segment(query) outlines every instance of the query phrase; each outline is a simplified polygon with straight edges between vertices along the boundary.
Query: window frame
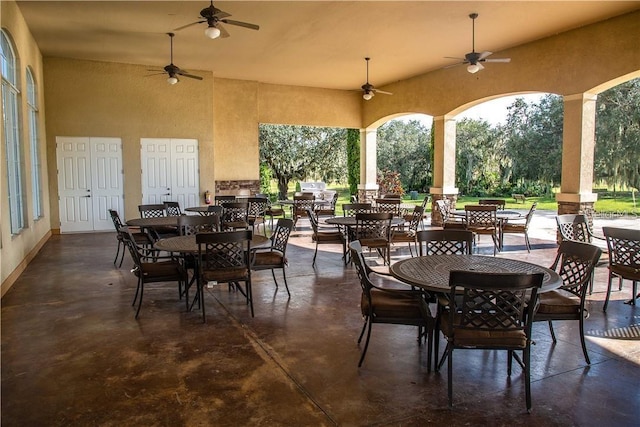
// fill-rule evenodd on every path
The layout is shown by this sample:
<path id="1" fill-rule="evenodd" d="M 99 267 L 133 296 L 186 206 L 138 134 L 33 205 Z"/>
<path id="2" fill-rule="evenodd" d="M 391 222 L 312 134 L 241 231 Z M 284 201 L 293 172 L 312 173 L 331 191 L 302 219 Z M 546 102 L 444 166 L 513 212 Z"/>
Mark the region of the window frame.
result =
<path id="1" fill-rule="evenodd" d="M 42 186 L 42 173 L 39 138 L 39 122 L 38 93 L 37 86 L 31 68 L 27 66 L 26 71 L 27 104 L 29 133 L 29 141 L 31 160 L 31 181 L 33 212 L 33 219 L 38 220 L 44 216 L 43 209 Z"/>
<path id="2" fill-rule="evenodd" d="M 21 103 L 19 86 L 18 61 L 14 44 L 5 29 L 0 29 L 0 65 L 1 93 L 3 112 L 3 121 L 6 150 L 6 158 L 10 227 L 12 236 L 18 234 L 26 227 L 25 215 L 23 163 L 20 107 Z"/>

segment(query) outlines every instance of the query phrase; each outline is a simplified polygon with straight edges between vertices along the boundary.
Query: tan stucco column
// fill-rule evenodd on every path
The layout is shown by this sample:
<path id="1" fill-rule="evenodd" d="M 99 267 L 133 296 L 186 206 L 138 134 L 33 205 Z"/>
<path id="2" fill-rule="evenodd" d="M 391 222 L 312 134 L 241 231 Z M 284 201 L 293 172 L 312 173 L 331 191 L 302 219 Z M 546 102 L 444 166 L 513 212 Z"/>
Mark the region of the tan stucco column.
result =
<path id="1" fill-rule="evenodd" d="M 564 113 L 562 159 L 561 192 L 555 196 L 558 203 L 558 214 L 577 213 L 583 213 L 590 217 L 592 216 L 594 204 L 598 195 L 592 192 L 595 142 L 596 94 L 583 93 L 564 97 Z"/>
<path id="2" fill-rule="evenodd" d="M 358 198 L 360 202 L 371 201 L 377 197 L 378 190 L 377 179 L 377 153 L 376 149 L 377 141 L 377 128 L 369 128 L 361 130 L 360 141 L 361 141 L 360 154 L 360 183 L 358 186 Z"/>
<path id="3" fill-rule="evenodd" d="M 436 201 L 442 199 L 449 199 L 454 207 L 457 199 L 458 189 L 455 185 L 456 143 L 456 120 L 446 115 L 434 117 L 434 124 L 433 128 L 435 133 L 433 176 L 433 187 L 430 188 L 430 193 L 432 197 L 432 225 L 438 225 L 442 223 L 441 218 L 435 206 Z"/>

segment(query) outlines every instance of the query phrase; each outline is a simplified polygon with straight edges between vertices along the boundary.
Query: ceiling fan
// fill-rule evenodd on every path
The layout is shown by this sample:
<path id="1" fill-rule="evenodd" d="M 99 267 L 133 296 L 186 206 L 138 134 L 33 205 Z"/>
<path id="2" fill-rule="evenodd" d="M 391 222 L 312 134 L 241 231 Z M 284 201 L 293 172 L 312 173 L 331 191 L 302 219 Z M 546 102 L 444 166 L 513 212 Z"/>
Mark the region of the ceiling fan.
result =
<path id="1" fill-rule="evenodd" d="M 213 1 L 211 0 L 210 6 L 206 7 L 200 11 L 201 18 L 197 21 L 175 29 L 174 31 L 178 31 L 196 24 L 205 23 L 209 24 L 205 31 L 205 35 L 212 39 L 219 37 L 225 38 L 231 36 L 220 23 L 239 26 L 255 30 L 259 30 L 259 26 L 254 24 L 234 20 L 226 19 L 232 15 L 213 6 Z"/>
<path id="2" fill-rule="evenodd" d="M 392 93 L 384 91 L 377 89 L 371 84 L 370 84 L 368 79 L 369 77 L 369 64 L 370 58 L 365 56 L 366 66 L 366 83 L 361 86 L 363 93 L 363 100 L 369 100 L 376 94 L 374 93 L 379 93 L 388 95 L 392 95 Z"/>
<path id="3" fill-rule="evenodd" d="M 161 74 L 165 73 L 169 76 L 167 80 L 168 84 L 175 84 L 179 82 L 178 76 L 182 76 L 199 80 L 203 79 L 202 77 L 190 74 L 185 70 L 180 69 L 180 68 L 173 64 L 173 41 L 174 33 L 166 33 L 169 35 L 171 43 L 170 44 L 171 47 L 170 52 L 170 64 L 165 66 Z M 147 70 L 150 71 L 161 71 L 159 70 Z"/>
<path id="4" fill-rule="evenodd" d="M 511 58 L 502 58 L 486 59 L 493 53 L 489 51 L 485 51 L 480 53 L 475 51 L 475 20 L 479 15 L 476 13 L 471 13 L 468 17 L 472 19 L 472 52 L 466 54 L 464 60 L 463 58 L 447 57 L 445 58 L 458 59 L 462 60 L 462 62 L 450 65 L 444 68 L 449 68 L 457 65 L 468 64 L 467 69 L 468 72 L 473 74 L 483 69 L 484 69 L 483 62 L 499 62 L 506 63 L 510 62 Z"/>

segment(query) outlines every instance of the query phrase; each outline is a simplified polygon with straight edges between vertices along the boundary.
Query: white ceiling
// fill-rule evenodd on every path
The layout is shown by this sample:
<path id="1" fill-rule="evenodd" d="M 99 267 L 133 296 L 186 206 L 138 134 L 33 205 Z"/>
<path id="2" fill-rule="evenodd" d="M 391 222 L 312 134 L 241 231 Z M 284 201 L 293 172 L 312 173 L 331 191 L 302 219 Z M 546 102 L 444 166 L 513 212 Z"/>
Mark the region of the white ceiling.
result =
<path id="1" fill-rule="evenodd" d="M 215 1 L 214 6 L 232 15 L 230 19 L 261 25 L 258 31 L 230 25 L 224 26 L 232 37 L 212 40 L 204 36 L 205 24 L 198 24 L 177 32 L 174 41 L 174 64 L 196 75 L 199 70 L 210 70 L 214 76 L 279 84 L 345 89 L 358 89 L 365 81 L 365 56 L 370 56 L 370 82 L 378 87 L 457 62 L 445 56 L 462 57 L 471 50 L 472 22 L 467 15 L 477 11 L 475 51 L 492 50 L 498 58 L 502 50 L 635 10 L 640 9 L 640 1 L 283 1 Z M 27 1 L 17 2 L 44 56 L 139 64 L 161 67 L 169 63 L 169 38 L 166 33 L 198 19 L 200 10 L 210 5 L 208 1 Z M 486 74 L 493 67 L 505 67 L 509 64 L 487 64 Z"/>

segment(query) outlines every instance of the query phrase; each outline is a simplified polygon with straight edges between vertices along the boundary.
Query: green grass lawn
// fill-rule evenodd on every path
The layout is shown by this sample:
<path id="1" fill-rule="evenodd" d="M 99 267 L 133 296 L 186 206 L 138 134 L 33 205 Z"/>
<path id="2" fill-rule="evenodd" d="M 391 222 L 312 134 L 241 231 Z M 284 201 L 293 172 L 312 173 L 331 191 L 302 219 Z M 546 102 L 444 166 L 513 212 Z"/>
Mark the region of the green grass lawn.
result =
<path id="1" fill-rule="evenodd" d="M 596 211 L 599 212 L 640 215 L 640 196 L 636 195 L 635 205 L 633 198 L 629 192 L 614 194 L 609 193 L 599 194 L 595 206 Z M 505 209 L 529 209 L 533 202 L 538 202 L 537 210 L 546 210 L 557 211 L 557 203 L 554 196 L 549 197 L 528 197 L 526 203 L 516 203 L 514 199 L 510 197 L 504 198 L 506 201 Z M 350 202 L 350 195 L 347 187 L 339 186 L 329 186 L 328 189 L 338 191 L 339 197 L 336 207 L 336 215 L 342 215 L 342 204 Z M 479 197 L 474 197 L 460 196 L 457 201 L 457 205 L 460 209 L 466 204 L 477 204 Z M 419 193 L 416 200 L 411 200 L 408 193 L 403 196 L 403 203 L 411 203 L 420 206 L 426 194 L 424 193 Z M 295 191 L 295 183 L 291 183 L 289 190 L 289 198 L 292 199 Z M 431 206 L 427 206 L 427 211 L 431 211 Z M 274 188 L 272 192 L 277 193 L 277 188 Z M 482 197 L 485 198 L 494 198 L 492 197 Z"/>

